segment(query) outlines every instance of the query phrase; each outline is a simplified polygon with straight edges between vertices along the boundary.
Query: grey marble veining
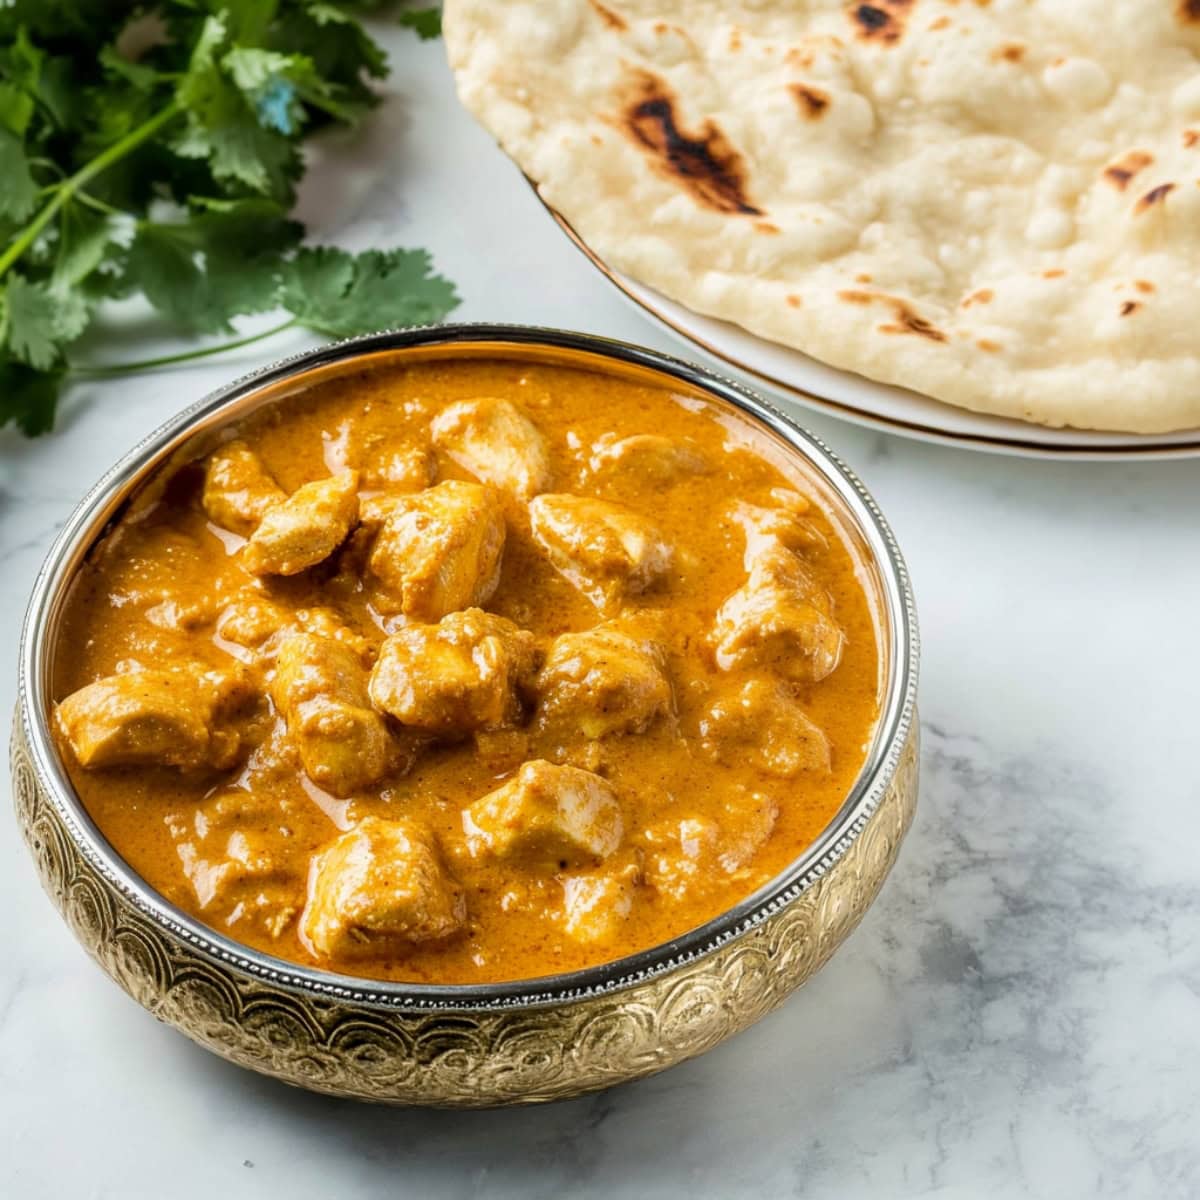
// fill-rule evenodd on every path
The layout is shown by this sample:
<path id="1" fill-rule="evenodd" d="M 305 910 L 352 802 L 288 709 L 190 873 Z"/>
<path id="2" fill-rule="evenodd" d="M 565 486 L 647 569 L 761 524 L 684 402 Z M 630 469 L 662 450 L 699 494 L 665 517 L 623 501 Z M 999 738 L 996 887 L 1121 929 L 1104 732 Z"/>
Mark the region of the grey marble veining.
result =
<path id="1" fill-rule="evenodd" d="M 1200 1195 L 1200 740 L 1200 463 L 1056 465 L 969 455 L 805 417 L 863 476 L 892 520 L 913 572 L 924 632 L 922 801 L 915 827 L 880 901 L 832 964 L 779 1012 L 707 1057 L 644 1083 L 548 1109 L 464 1114 L 377 1110 L 305 1095 L 229 1067 L 155 1023 L 92 968 L 42 896 L 5 810 L 0 866 L 0 1196 L 41 1197 L 511 1197 L 907 1197 L 1188 1198 Z M 392 33 L 396 89 L 365 134 L 321 146 L 302 209 L 317 234 L 348 245 L 427 244 L 464 293 L 463 318 L 528 320 L 594 330 L 674 349 L 608 291 L 546 219 L 519 176 L 455 106 L 437 46 Z M 263 358 L 246 352 L 235 360 L 77 389 L 57 437 L 32 444 L 0 434 L 0 708 L 12 710 L 17 629 L 31 582 L 50 540 L 76 500 L 120 452 L 173 411 Z M 92 353 L 120 357 L 123 340 L 156 334 L 138 313 Z M 278 354 L 306 344 L 298 334 Z"/>

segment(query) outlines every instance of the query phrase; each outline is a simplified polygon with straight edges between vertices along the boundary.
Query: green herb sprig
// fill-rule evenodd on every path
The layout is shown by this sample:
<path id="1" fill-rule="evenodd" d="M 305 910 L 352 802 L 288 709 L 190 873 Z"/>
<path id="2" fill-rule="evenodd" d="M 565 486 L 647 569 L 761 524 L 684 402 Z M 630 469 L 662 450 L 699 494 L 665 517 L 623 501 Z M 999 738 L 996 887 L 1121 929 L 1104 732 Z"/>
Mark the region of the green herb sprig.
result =
<path id="1" fill-rule="evenodd" d="M 32 436 L 52 429 L 60 391 L 71 374 L 105 375 L 157 367 L 246 345 L 298 325 L 331 336 L 346 336 L 387 326 L 439 321 L 459 303 L 453 285 L 433 271 L 429 253 L 418 249 L 373 250 L 354 255 L 335 248 L 302 246 L 304 228 L 288 216 L 303 169 L 299 144 L 324 125 L 356 123 L 377 101 L 370 84 L 388 73 L 384 53 L 344 5 L 323 0 L 164 0 L 144 7 L 119 0 L 10 0 L 0 6 L 0 428 L 12 424 Z M 102 302 L 140 293 L 180 333 L 232 334 L 237 316 L 281 310 L 288 318 L 262 332 L 170 355 L 110 367 L 71 362 L 67 349 L 86 331 Z M 435 12 L 401 14 L 422 37 L 436 35 Z"/>

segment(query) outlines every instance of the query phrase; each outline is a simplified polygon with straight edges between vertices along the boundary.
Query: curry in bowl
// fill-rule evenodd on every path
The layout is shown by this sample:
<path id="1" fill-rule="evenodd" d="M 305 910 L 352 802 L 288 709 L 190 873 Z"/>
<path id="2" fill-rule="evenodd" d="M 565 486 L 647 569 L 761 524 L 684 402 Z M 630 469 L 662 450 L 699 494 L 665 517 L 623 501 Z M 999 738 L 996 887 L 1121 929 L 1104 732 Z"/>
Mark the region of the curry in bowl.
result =
<path id="1" fill-rule="evenodd" d="M 241 943 L 299 964 L 378 979 L 455 984 L 531 979 L 604 963 L 664 943 L 726 911 L 780 873 L 821 835 L 853 789 L 876 731 L 883 681 L 875 613 L 856 542 L 806 466 L 749 418 L 660 378 L 625 376 L 547 361 L 466 355 L 409 360 L 332 377 L 248 416 L 198 459 L 155 475 L 96 546 L 72 583 L 55 654 L 55 733 L 76 792 L 100 829 L 130 866 L 173 904 Z"/>

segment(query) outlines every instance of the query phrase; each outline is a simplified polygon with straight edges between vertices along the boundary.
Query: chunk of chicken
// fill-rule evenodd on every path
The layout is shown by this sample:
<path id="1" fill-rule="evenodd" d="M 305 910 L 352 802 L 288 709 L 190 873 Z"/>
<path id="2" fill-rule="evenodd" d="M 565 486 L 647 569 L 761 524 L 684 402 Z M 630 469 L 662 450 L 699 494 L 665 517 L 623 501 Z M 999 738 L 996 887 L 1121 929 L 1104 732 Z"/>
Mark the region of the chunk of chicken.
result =
<path id="1" fill-rule="evenodd" d="M 430 486 L 436 478 L 436 461 L 430 449 L 406 443 L 383 442 L 366 447 L 361 470 L 363 486 L 389 492 L 415 492 Z"/>
<path id="2" fill-rule="evenodd" d="M 233 441 L 219 448 L 210 455 L 206 463 L 202 497 L 202 505 L 206 514 L 216 525 L 243 536 L 250 536 L 269 508 L 286 499 L 286 494 L 267 471 L 258 457 L 243 441 Z"/>
<path id="3" fill-rule="evenodd" d="M 504 398 L 483 397 L 454 403 L 438 414 L 430 426 L 434 441 L 453 461 L 483 482 L 503 489 L 522 499 L 527 499 L 548 487 L 551 470 L 545 442 L 537 427 L 520 408 Z"/>
<path id="4" fill-rule="evenodd" d="M 258 655 L 268 656 L 274 654 L 280 634 L 287 632 L 306 632 L 340 642 L 364 657 L 372 646 L 365 638 L 346 627 L 332 610 L 322 607 L 289 609 L 248 588 L 237 595 L 221 612 L 216 625 L 217 636 L 227 644 L 224 648 L 234 652 L 234 646 L 241 649 L 235 654 L 244 661 L 254 661 Z"/>
<path id="5" fill-rule="evenodd" d="M 604 434 L 595 444 L 588 464 L 592 472 L 620 473 L 635 477 L 640 481 L 669 486 L 687 477 L 709 473 L 713 468 L 704 453 L 692 441 L 655 434 L 637 434 L 619 438 L 614 434 Z"/>
<path id="6" fill-rule="evenodd" d="M 383 717 L 370 706 L 366 671 L 356 653 L 340 641 L 308 633 L 295 633 L 286 638 L 279 650 L 271 690 L 272 699 L 285 720 L 289 737 L 296 747 L 307 775 L 320 787 L 337 796 L 348 796 L 378 781 L 395 763 L 396 750 Z"/>
<path id="7" fill-rule="evenodd" d="M 369 690 L 373 703 L 403 724 L 439 736 L 460 736 L 478 730 L 496 730 L 515 725 L 523 714 L 519 694 L 529 686 L 535 667 L 536 644 L 534 635 L 502 617 L 474 608 L 446 615 L 437 625 L 410 624 L 386 639 L 371 675 Z"/>
<path id="8" fill-rule="evenodd" d="M 608 865 L 595 871 L 568 876 L 563 881 L 564 928 L 576 941 L 592 944 L 612 939 L 630 918 L 642 876 L 640 864 L 633 857 L 619 866 Z"/>
<path id="9" fill-rule="evenodd" d="M 743 792 L 727 801 L 719 820 L 702 817 L 660 821 L 646 828 L 642 836 L 647 849 L 644 865 L 646 882 L 659 891 L 677 901 L 691 892 L 701 892 L 723 880 L 719 876 L 734 875 L 750 862 L 773 832 L 778 816 L 778 806 L 773 800 L 759 793 Z"/>
<path id="10" fill-rule="evenodd" d="M 461 930 L 466 920 L 466 902 L 461 888 L 447 873 L 433 835 L 412 821 L 368 817 L 336 839 L 314 858 L 306 905 L 300 919 L 301 934 L 316 955 L 325 957 L 362 958 L 398 952 L 413 944 L 445 939 Z"/>
<path id="11" fill-rule="evenodd" d="M 824 536 L 814 522 L 803 515 L 804 510 L 791 507 L 768 508 L 740 501 L 732 508 L 732 520 L 744 530 L 746 538 L 745 564 L 748 571 L 763 553 L 769 553 L 775 544 L 793 552 L 825 548 L 827 543 Z"/>
<path id="12" fill-rule="evenodd" d="M 624 826 L 620 805 L 614 790 L 600 777 L 575 767 L 554 765 L 541 759 L 525 763 L 511 779 L 470 806 L 462 815 L 468 850 L 474 856 L 490 855 L 519 861 L 533 866 L 553 869 L 560 864 L 578 865 L 607 857 L 617 849 L 623 836 Z"/>
<path id="13" fill-rule="evenodd" d="M 828 676 L 838 665 L 845 635 L 828 613 L 829 599 L 804 568 L 799 558 L 775 542 L 755 559 L 746 584 L 727 598 L 717 612 L 712 637 L 717 665 L 724 670 L 747 666 L 769 667 L 787 680 L 816 682 Z"/>
<path id="14" fill-rule="evenodd" d="M 484 604 L 492 596 L 499 582 L 506 528 L 499 497 L 491 488 L 463 481 L 447 481 L 414 495 L 401 498 L 383 524 L 370 555 L 369 570 L 383 587 L 375 602 L 382 611 L 399 611 L 419 621 L 434 622 L 453 611 Z"/>
<path id="15" fill-rule="evenodd" d="M 198 906 L 203 910 L 220 905 L 225 929 L 256 928 L 277 939 L 300 911 L 294 897 L 304 886 L 304 874 L 288 854 L 281 854 L 276 840 L 282 825 L 286 824 L 286 803 L 270 793 L 239 787 L 216 792 L 163 817 L 173 839 L 184 875 L 192 886 Z"/>
<path id="16" fill-rule="evenodd" d="M 723 692 L 709 705 L 699 724 L 702 748 L 715 761 L 728 764 L 746 764 L 781 778 L 791 778 L 805 770 L 828 771 L 831 765 L 830 743 L 822 730 L 808 717 L 787 688 L 776 681 L 756 678 Z"/>
<path id="17" fill-rule="evenodd" d="M 641 594 L 664 576 L 672 564 L 672 548 L 654 524 L 634 511 L 614 503 L 567 494 L 543 494 L 529 503 L 532 533 L 555 567 L 600 609 L 624 596 Z"/>
<path id="18" fill-rule="evenodd" d="M 584 632 L 564 634 L 555 639 L 537 681 L 539 722 L 549 726 L 568 726 L 593 740 L 610 734 L 643 732 L 657 717 L 673 710 L 672 688 L 665 674 L 665 656 L 658 643 L 626 634 L 616 625 L 608 623 Z"/>
<path id="19" fill-rule="evenodd" d="M 255 694 L 246 678 L 240 673 L 207 670 L 198 665 L 166 670 L 138 670 L 106 677 L 71 694 L 56 707 L 57 725 L 81 766 L 91 770 L 126 765 L 170 766 L 181 770 L 224 769 L 233 765 L 240 752 L 241 738 L 230 722 Z"/>
<path id="20" fill-rule="evenodd" d="M 268 509 L 242 552 L 242 561 L 247 570 L 257 575 L 294 575 L 323 561 L 346 539 L 358 517 L 358 471 L 348 470 L 304 485 L 289 497 Z"/>
<path id="21" fill-rule="evenodd" d="M 221 613 L 216 624 L 216 635 L 223 641 L 246 650 L 257 651 L 276 634 L 288 624 L 292 615 L 288 610 L 264 596 L 247 591 L 236 596 Z"/>

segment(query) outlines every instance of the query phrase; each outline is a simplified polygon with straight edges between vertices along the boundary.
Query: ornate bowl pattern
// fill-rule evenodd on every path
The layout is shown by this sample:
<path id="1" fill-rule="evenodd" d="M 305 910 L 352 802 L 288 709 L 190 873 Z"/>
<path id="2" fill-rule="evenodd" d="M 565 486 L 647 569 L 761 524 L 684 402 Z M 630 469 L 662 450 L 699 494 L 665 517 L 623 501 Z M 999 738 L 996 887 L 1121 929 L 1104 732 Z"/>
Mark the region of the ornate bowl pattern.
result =
<path id="1" fill-rule="evenodd" d="M 860 484 L 821 445 L 739 386 L 667 357 L 591 337 L 503 326 L 468 326 L 375 335 L 297 357 L 237 382 L 177 417 L 118 465 L 81 504 L 53 548 L 36 586 L 24 630 L 11 762 L 17 818 L 45 889 L 88 953 L 114 981 L 155 1016 L 232 1062 L 312 1090 L 381 1102 L 466 1107 L 554 1100 L 640 1078 L 702 1053 L 771 1011 L 825 963 L 862 918 L 889 872 L 914 813 L 917 793 L 916 628 L 907 576 L 889 529 Z M 476 987 L 387 984 L 304 968 L 241 947 L 175 909 L 130 871 L 94 826 L 67 782 L 48 733 L 48 664 L 58 606 L 71 573 L 122 503 L 154 467 L 195 445 L 199 430 L 218 427 L 268 396 L 297 389 L 299 379 L 379 353 L 475 343 L 583 354 L 668 375 L 754 414 L 803 454 L 838 491 L 864 529 L 882 581 L 890 648 L 888 698 L 864 777 L 820 839 L 784 875 L 704 927 L 661 947 L 603 967 L 542 980 Z"/>

